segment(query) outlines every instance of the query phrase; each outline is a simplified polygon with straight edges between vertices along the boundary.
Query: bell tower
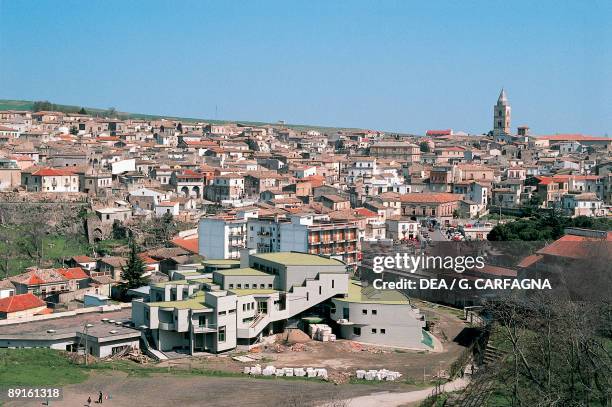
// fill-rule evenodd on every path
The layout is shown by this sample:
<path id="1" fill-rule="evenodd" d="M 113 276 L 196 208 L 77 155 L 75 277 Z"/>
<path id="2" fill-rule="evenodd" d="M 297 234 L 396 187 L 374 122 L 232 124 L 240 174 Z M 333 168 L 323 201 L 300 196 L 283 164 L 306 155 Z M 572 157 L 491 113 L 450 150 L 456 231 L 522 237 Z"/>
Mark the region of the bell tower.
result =
<path id="1" fill-rule="evenodd" d="M 511 117 L 511 108 L 508 102 L 507 96 L 504 89 L 502 88 L 496 104 L 494 107 L 494 121 L 493 134 L 494 136 L 503 135 L 510 135 Z"/>

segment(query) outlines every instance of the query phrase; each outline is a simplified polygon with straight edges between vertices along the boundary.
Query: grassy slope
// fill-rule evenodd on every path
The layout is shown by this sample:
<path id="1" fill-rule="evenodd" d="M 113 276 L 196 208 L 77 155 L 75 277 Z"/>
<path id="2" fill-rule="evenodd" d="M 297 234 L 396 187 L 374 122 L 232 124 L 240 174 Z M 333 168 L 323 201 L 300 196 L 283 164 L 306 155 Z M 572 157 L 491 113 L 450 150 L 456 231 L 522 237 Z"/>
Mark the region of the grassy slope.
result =
<path id="1" fill-rule="evenodd" d="M 0 349 L 0 386 L 60 386 L 72 383 L 76 383 L 84 381 L 87 377 L 85 371 L 73 365 L 62 355 L 57 351 L 46 349 Z"/>
<path id="2" fill-rule="evenodd" d="M 184 122 L 198 122 L 202 121 L 210 123 L 216 123 L 220 124 L 237 122 L 242 124 L 255 126 L 268 125 L 274 125 L 278 123 L 273 123 L 250 121 L 239 121 L 217 120 L 213 120 L 201 118 L 196 118 L 169 116 L 152 115 L 139 113 L 118 112 L 122 117 L 148 119 L 159 119 L 164 118 L 169 119 L 180 120 Z M 17 100 L 0 99 L 0 110 L 32 110 L 33 106 L 33 101 Z M 317 130 L 323 132 L 332 132 L 340 130 L 360 130 L 356 128 L 334 127 L 294 124 L 287 124 L 284 126 L 297 130 Z M 107 109 L 85 107 L 88 113 L 93 115 L 102 113 Z M 56 104 L 63 109 L 80 109 L 80 106 Z"/>
<path id="3" fill-rule="evenodd" d="M 84 238 L 80 239 L 68 238 L 64 236 L 54 235 L 49 235 L 44 240 L 43 264 L 51 264 L 58 267 L 62 265 L 62 259 L 66 261 L 72 257 L 78 255 L 91 255 L 91 251 L 87 243 Z M 16 275 L 22 273 L 28 267 L 35 265 L 35 261 L 24 254 L 20 253 L 13 256 L 9 261 L 10 270 L 8 275 Z M 0 250 L 4 250 L 7 243 L 0 241 Z M 17 238 L 10 239 L 10 244 L 16 245 Z M 1 274 L 0 279 L 6 277 Z M 18 252 L 17 248 L 14 250 Z"/>

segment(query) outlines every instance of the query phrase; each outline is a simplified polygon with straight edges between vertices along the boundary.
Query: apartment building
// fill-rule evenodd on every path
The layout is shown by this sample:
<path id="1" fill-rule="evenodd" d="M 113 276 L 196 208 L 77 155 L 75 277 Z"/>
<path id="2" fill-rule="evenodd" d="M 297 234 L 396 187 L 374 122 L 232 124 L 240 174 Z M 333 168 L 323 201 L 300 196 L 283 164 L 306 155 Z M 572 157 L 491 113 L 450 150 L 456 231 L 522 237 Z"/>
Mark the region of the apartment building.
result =
<path id="1" fill-rule="evenodd" d="M 280 251 L 295 251 L 328 256 L 341 260 L 351 267 L 355 267 L 359 258 L 360 246 L 358 225 L 354 222 L 337 222 L 321 220 L 315 221 L 313 215 L 292 215 L 289 222 L 280 223 Z"/>
<path id="2" fill-rule="evenodd" d="M 234 173 L 226 174 L 217 176 L 213 179 L 212 184 L 206 187 L 206 198 L 212 201 L 219 202 L 229 200 L 229 201 L 243 199 L 245 191 L 244 186 L 244 178 L 242 175 Z"/>
<path id="3" fill-rule="evenodd" d="M 208 217 L 200 219 L 198 230 L 199 254 L 203 256 L 207 259 L 236 259 L 240 258 L 240 251 L 247 247 L 247 219 L 228 216 L 219 216 L 217 217 Z"/>
<path id="4" fill-rule="evenodd" d="M 71 171 L 63 169 L 32 167 L 21 172 L 21 184 L 25 187 L 28 192 L 79 192 L 79 176 Z"/>
<path id="5" fill-rule="evenodd" d="M 370 146 L 370 156 L 378 158 L 386 158 L 415 163 L 419 162 L 421 153 L 420 148 L 418 145 L 407 142 L 381 141 Z"/>
<path id="6" fill-rule="evenodd" d="M 401 204 L 402 216 L 414 217 L 418 220 L 429 218 L 435 218 L 444 221 L 451 221 L 454 211 L 459 209 L 459 202 L 464 198 L 460 195 L 449 193 L 412 193 L 398 196 L 398 199 Z"/>

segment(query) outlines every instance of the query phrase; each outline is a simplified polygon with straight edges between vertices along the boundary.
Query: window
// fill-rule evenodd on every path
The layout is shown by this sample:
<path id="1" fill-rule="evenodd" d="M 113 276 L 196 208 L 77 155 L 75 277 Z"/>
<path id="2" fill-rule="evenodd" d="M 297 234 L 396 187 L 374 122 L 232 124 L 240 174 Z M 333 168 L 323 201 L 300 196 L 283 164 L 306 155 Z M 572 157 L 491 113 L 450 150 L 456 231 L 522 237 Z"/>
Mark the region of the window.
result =
<path id="1" fill-rule="evenodd" d="M 309 292 L 307 292 L 306 295 L 306 301 L 309 301 Z"/>
<path id="2" fill-rule="evenodd" d="M 377 310 L 373 309 L 374 310 L 371 310 L 372 315 L 377 315 Z"/>
<path id="3" fill-rule="evenodd" d="M 224 316 L 226 315 L 226 311 L 221 311 L 217 314 L 220 316 Z"/>
<path id="4" fill-rule="evenodd" d="M 371 330 L 372 334 L 376 334 L 377 333 L 377 329 L 376 328 L 372 328 Z"/>
<path id="5" fill-rule="evenodd" d="M 357 327 L 354 327 L 353 330 L 353 334 L 356 336 L 360 336 L 361 334 L 361 328 Z"/>
<path id="6" fill-rule="evenodd" d="M 386 334 L 386 329 L 381 329 L 380 332 L 382 334 Z"/>
<path id="7" fill-rule="evenodd" d="M 225 342 L 226 340 L 226 326 L 221 326 L 223 327 L 219 327 L 218 334 L 218 342 Z"/>
<path id="8" fill-rule="evenodd" d="M 332 279 L 331 282 L 331 288 L 335 288 L 335 280 Z"/>
<path id="9" fill-rule="evenodd" d="M 260 284 L 260 289 L 264 289 L 265 288 L 265 284 Z"/>
<path id="10" fill-rule="evenodd" d="M 230 309 L 228 312 L 228 314 L 234 314 L 235 313 L 235 309 Z"/>
<path id="11" fill-rule="evenodd" d="M 229 284 L 229 289 L 233 289 L 234 288 L 234 284 Z"/>
<path id="12" fill-rule="evenodd" d="M 268 284 L 268 288 L 271 289 L 272 289 L 272 284 Z"/>
<path id="13" fill-rule="evenodd" d="M 367 310 L 365 309 L 363 309 L 362 312 L 363 315 L 367 315 Z"/>
<path id="14" fill-rule="evenodd" d="M 249 287 L 250 287 L 248 283 L 245 283 L 244 287 L 245 289 L 249 289 Z"/>
<path id="15" fill-rule="evenodd" d="M 238 283 L 240 284 L 237 284 L 237 288 L 239 289 L 242 288 L 242 284 Z"/>
<path id="16" fill-rule="evenodd" d="M 323 287 L 319 286 L 319 295 L 323 294 L 322 293 L 322 288 Z"/>
<path id="17" fill-rule="evenodd" d="M 243 304 L 243 311 L 246 311 L 246 304 Z"/>

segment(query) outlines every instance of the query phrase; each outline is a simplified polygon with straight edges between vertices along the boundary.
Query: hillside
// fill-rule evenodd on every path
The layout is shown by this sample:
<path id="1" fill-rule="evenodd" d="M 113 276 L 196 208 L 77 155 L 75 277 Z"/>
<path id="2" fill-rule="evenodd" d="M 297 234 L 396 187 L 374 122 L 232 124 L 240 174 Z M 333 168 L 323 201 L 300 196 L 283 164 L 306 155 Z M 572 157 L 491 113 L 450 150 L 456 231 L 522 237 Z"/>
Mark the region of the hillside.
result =
<path id="1" fill-rule="evenodd" d="M 251 121 L 219 120 L 215 120 L 203 118 L 196 118 L 172 116 L 153 115 L 149 114 L 117 111 L 118 116 L 123 119 L 149 119 L 154 120 L 163 118 L 185 122 L 203 122 L 219 124 L 232 123 L 238 123 L 251 126 L 278 125 L 278 123 L 274 123 Z M 323 133 L 327 133 L 339 131 L 358 131 L 363 129 L 344 127 L 336 127 L 301 124 L 285 124 L 286 127 L 299 131 L 306 130 L 314 130 Z M 20 100 L 0 99 L 0 110 L 33 110 L 34 101 Z M 55 104 L 59 111 L 78 111 L 82 106 Z M 107 109 L 83 106 L 88 113 L 92 115 L 102 115 Z"/>

